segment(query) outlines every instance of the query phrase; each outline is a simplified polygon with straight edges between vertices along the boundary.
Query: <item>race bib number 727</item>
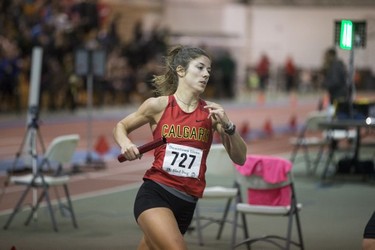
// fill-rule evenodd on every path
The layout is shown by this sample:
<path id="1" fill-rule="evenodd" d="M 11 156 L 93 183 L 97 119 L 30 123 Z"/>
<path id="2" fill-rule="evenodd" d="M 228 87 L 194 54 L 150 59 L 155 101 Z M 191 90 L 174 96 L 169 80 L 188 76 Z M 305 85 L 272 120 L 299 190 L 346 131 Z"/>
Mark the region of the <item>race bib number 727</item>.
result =
<path id="1" fill-rule="evenodd" d="M 167 172 L 172 175 L 184 177 L 198 178 L 203 152 L 203 150 L 192 147 L 180 145 L 178 144 L 168 143 L 166 147 L 166 151 L 163 164 L 163 170 Z"/>

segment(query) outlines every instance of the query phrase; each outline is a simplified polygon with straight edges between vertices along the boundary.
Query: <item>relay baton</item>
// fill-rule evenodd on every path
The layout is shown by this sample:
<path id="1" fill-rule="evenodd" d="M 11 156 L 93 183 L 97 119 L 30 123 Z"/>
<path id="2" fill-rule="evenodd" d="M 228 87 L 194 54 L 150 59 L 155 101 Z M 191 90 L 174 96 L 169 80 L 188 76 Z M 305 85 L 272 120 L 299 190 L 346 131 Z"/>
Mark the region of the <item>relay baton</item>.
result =
<path id="1" fill-rule="evenodd" d="M 167 141 L 165 137 L 161 137 L 163 138 L 157 139 L 155 140 L 138 147 L 140 154 L 143 154 L 160 146 L 166 143 L 167 143 Z M 117 157 L 119 162 L 123 162 L 127 160 L 123 154 L 121 154 Z"/>

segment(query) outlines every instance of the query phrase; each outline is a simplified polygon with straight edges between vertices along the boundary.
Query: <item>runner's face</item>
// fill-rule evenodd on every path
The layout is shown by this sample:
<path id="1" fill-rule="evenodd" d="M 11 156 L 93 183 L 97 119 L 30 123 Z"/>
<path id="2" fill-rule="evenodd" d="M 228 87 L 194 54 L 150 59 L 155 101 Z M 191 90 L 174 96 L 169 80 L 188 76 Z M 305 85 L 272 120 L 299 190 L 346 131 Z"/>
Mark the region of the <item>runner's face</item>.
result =
<path id="1" fill-rule="evenodd" d="M 211 68 L 211 62 L 209 58 L 205 56 L 202 56 L 195 59 L 190 62 L 186 72 L 185 79 L 186 83 L 192 88 L 196 90 L 201 93 L 204 91 L 210 76 Z"/>

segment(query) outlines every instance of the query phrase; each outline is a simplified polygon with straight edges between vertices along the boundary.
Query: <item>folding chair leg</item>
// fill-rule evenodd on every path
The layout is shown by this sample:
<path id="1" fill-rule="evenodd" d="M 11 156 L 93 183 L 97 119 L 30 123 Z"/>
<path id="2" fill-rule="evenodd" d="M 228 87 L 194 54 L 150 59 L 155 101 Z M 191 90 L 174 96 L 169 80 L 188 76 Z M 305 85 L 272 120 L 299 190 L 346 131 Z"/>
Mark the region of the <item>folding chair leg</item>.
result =
<path id="1" fill-rule="evenodd" d="M 324 149 L 324 146 L 321 146 L 319 149 L 319 150 L 314 163 L 314 168 L 312 173 L 315 174 L 317 169 L 322 157 Z"/>
<path id="2" fill-rule="evenodd" d="M 237 227 L 238 213 L 236 209 L 234 216 L 233 226 L 232 233 L 231 248 L 234 249 L 236 244 L 237 232 Z"/>
<path id="3" fill-rule="evenodd" d="M 197 203 L 195 211 L 196 215 L 197 230 L 198 238 L 198 242 L 200 246 L 203 246 L 204 245 L 202 233 L 201 227 L 202 225 L 201 226 L 200 215 L 199 204 Z"/>
<path id="4" fill-rule="evenodd" d="M 31 219 L 37 210 L 38 210 L 39 206 L 45 195 L 45 194 L 44 190 L 41 195 L 39 197 L 35 206 L 32 207 L 31 211 L 24 224 L 25 224 L 25 226 L 29 225 L 29 224 L 31 220 Z"/>
<path id="5" fill-rule="evenodd" d="M 225 207 L 224 213 L 222 219 L 221 219 L 219 228 L 218 233 L 216 238 L 218 241 L 221 237 L 222 232 L 224 228 L 224 227 L 227 217 L 230 207 L 232 200 L 232 198 L 229 198 Z"/>
<path id="6" fill-rule="evenodd" d="M 290 160 L 293 164 L 294 162 L 296 157 L 299 149 L 300 145 L 296 145 L 293 149 L 293 150 L 290 157 Z"/>
<path id="7" fill-rule="evenodd" d="M 311 172 L 311 164 L 310 160 L 308 147 L 305 144 L 303 147 L 304 152 L 304 156 L 306 164 L 307 164 L 306 169 L 308 174 L 312 173 Z"/>
<path id="8" fill-rule="evenodd" d="M 48 192 L 49 191 L 45 190 L 45 196 L 50 215 L 54 230 L 57 232 L 58 230 L 57 225 L 54 214 L 51 203 Z"/>
<path id="9" fill-rule="evenodd" d="M 232 232 L 231 249 L 235 249 L 236 244 L 237 232 L 237 227 L 239 227 L 238 223 L 237 225 L 238 218 L 238 214 L 240 214 L 236 211 L 235 211 L 233 227 Z M 249 238 L 249 234 L 247 228 L 246 216 L 245 215 L 241 213 L 242 225 L 243 230 L 244 234 L 244 239 L 245 239 Z M 250 250 L 251 248 L 250 244 L 248 243 L 246 243 L 247 250 Z"/>
<path id="10" fill-rule="evenodd" d="M 302 232 L 300 220 L 299 213 L 297 210 L 295 215 L 296 217 L 296 223 L 298 235 L 300 245 L 300 249 L 303 250 L 304 250 L 304 244 L 302 234 Z"/>
<path id="11" fill-rule="evenodd" d="M 331 152 L 329 152 L 328 158 L 327 158 L 323 172 L 321 178 L 323 180 L 325 180 L 327 176 L 329 167 L 331 163 L 333 158 L 333 154 L 334 154 L 332 150 Z"/>
<path id="12" fill-rule="evenodd" d="M 13 219 L 17 213 L 18 213 L 25 198 L 31 188 L 31 186 L 29 185 L 24 192 L 17 203 L 16 206 L 7 221 L 3 228 L 5 231 L 9 227 Z"/>
<path id="13" fill-rule="evenodd" d="M 323 173 L 321 178 L 324 180 L 326 179 L 328 171 L 328 169 L 331 163 L 335 153 L 337 146 L 337 141 L 333 140 L 331 140 L 329 147 L 329 151 L 328 158 L 327 158 Z"/>
<path id="14" fill-rule="evenodd" d="M 288 233 L 289 231 L 290 237 L 288 234 L 288 238 L 290 242 L 292 242 L 291 240 L 292 228 L 293 216 L 295 216 L 295 220 L 297 229 L 298 237 L 298 245 L 301 250 L 304 250 L 304 244 L 302 234 L 302 232 L 300 220 L 298 208 L 295 200 L 295 196 L 294 193 L 295 193 L 294 189 L 294 185 L 292 185 L 292 194 L 293 192 L 292 198 L 294 201 L 295 202 L 291 202 L 294 204 L 290 211 L 291 215 L 290 224 L 288 228 Z M 296 244 L 295 241 L 294 244 Z"/>
<path id="15" fill-rule="evenodd" d="M 25 223 L 25 225 L 28 225 L 30 222 L 34 214 L 38 209 L 40 204 L 43 199 L 44 198 L 45 198 L 47 203 L 47 207 L 49 211 L 53 227 L 54 231 L 57 232 L 58 230 L 57 225 L 52 207 L 48 192 L 48 187 L 44 188 L 42 193 L 39 198 L 36 205 L 34 206 L 27 219 Z"/>
<path id="16" fill-rule="evenodd" d="M 286 247 L 285 249 L 289 250 L 290 248 L 291 242 L 292 238 L 291 240 L 292 230 L 293 220 L 294 212 L 293 210 L 297 208 L 292 208 L 290 211 L 288 222 L 288 228 L 286 240 Z"/>
<path id="17" fill-rule="evenodd" d="M 237 223 L 238 219 L 238 215 L 239 213 L 235 207 L 235 209 L 233 223 L 232 236 L 231 245 L 231 249 L 234 249 L 236 245 L 237 231 L 237 227 L 239 227 L 239 225 Z M 241 213 L 242 225 L 242 227 L 245 239 L 249 238 L 249 233 L 247 229 L 247 225 L 246 216 L 245 214 Z M 240 190 L 240 186 L 237 184 L 234 186 L 237 187 L 239 191 L 238 192 L 238 196 L 237 196 L 235 204 L 243 202 L 242 201 L 242 195 Z M 250 250 L 251 248 L 250 244 L 246 244 L 247 248 L 247 250 Z"/>
<path id="18" fill-rule="evenodd" d="M 73 224 L 75 228 L 78 228 L 78 225 L 77 224 L 75 215 L 72 203 L 70 197 L 69 191 L 67 185 L 63 185 L 66 196 L 68 204 L 69 209 L 71 216 Z"/>
<path id="19" fill-rule="evenodd" d="M 244 238 L 248 238 L 249 236 L 248 230 L 247 229 L 247 225 L 246 216 L 243 214 L 241 214 L 242 220 L 243 230 L 244 234 Z M 249 245 L 247 246 L 248 250 L 250 249 Z"/>

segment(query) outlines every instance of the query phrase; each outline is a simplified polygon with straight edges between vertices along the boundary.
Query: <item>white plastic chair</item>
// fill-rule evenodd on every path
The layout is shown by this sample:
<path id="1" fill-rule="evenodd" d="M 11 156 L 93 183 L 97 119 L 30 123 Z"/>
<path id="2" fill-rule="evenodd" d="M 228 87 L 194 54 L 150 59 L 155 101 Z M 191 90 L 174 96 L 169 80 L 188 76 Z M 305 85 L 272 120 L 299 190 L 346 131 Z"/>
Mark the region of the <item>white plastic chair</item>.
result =
<path id="1" fill-rule="evenodd" d="M 52 187 L 62 186 L 66 196 L 66 205 L 63 205 L 59 199 L 61 212 L 63 213 L 67 210 L 69 213 L 74 227 L 78 228 L 68 188 L 68 183 L 71 178 L 67 175 L 62 173 L 63 164 L 71 163 L 72 157 L 76 149 L 79 139 L 79 135 L 75 134 L 65 135 L 57 137 L 50 143 L 38 166 L 37 173 L 35 174 L 30 174 L 19 176 L 10 176 L 10 183 L 17 185 L 26 185 L 27 187 L 21 196 L 12 213 L 5 224 L 4 229 L 8 228 L 17 212 L 19 212 L 28 192 L 33 188 L 38 188 L 43 189 L 37 200 L 37 202 L 33 207 L 24 225 L 28 225 L 43 199 L 45 198 L 52 222 L 54 231 L 58 231 L 57 225 L 51 203 L 49 192 L 49 188 Z M 46 169 L 52 169 L 54 164 L 57 164 L 57 168 L 54 175 L 47 175 L 44 173 Z"/>
<path id="2" fill-rule="evenodd" d="M 311 112 L 308 116 L 299 133 L 297 137 L 290 138 L 289 142 L 294 146 L 290 158 L 291 162 L 294 163 L 298 154 L 299 150 L 303 149 L 303 155 L 305 160 L 307 173 L 309 174 L 314 173 L 321 158 L 324 148 L 328 145 L 329 141 L 327 139 L 323 129 L 319 125 L 319 123 L 329 120 L 330 116 L 325 112 Z M 311 160 L 310 151 L 313 147 L 318 149 L 318 153 L 314 161 L 313 167 L 311 167 Z"/>
<path id="3" fill-rule="evenodd" d="M 299 216 L 299 212 L 302 208 L 302 204 L 298 203 L 293 182 L 292 172 L 291 167 L 292 163 L 285 159 L 277 157 L 265 156 L 266 160 L 262 160 L 262 156 L 256 156 L 248 155 L 247 162 L 251 161 L 254 162 L 254 171 L 250 171 L 245 176 L 243 172 L 236 172 L 236 181 L 241 189 L 250 190 L 254 192 L 258 192 L 256 201 L 254 197 L 256 193 L 249 193 L 246 202 L 236 202 L 235 223 L 233 227 L 232 244 L 233 249 L 245 244 L 249 247 L 253 244 L 260 241 L 267 242 L 281 249 L 290 249 L 291 245 L 304 249 L 301 225 Z M 277 216 L 286 217 L 287 221 L 285 229 L 285 235 L 276 235 L 272 234 L 261 236 L 254 236 L 258 226 L 253 223 L 249 223 L 249 231 L 252 235 L 248 235 L 241 241 L 237 243 L 237 221 L 238 215 L 245 215 L 248 220 L 249 215 L 266 216 Z M 292 227 L 295 222 L 298 236 L 298 240 L 292 240 Z M 275 172 L 279 174 L 285 173 L 285 176 L 276 181 Z M 267 177 L 266 171 L 271 171 L 271 177 Z M 290 169 L 282 168 L 289 165 Z M 274 179 L 271 184 L 269 178 Z M 272 193 L 269 194 L 270 189 Z"/>
<path id="4" fill-rule="evenodd" d="M 234 163 L 231 161 L 225 148 L 222 144 L 213 144 L 211 147 L 210 152 L 207 158 L 207 164 L 206 179 L 208 184 L 204 191 L 203 197 L 201 198 L 196 207 L 194 220 L 196 221 L 196 228 L 198 236 L 198 242 L 200 245 L 204 245 L 203 234 L 203 229 L 214 223 L 219 224 L 219 227 L 216 239 L 220 239 L 223 230 L 226 223 L 233 223 L 233 219 L 227 220 L 232 202 L 239 194 L 238 188 L 234 186 L 212 185 L 209 184 L 211 178 L 226 177 L 224 178 L 232 179 L 234 184 Z M 212 200 L 217 199 L 226 200 L 226 204 L 221 218 L 203 216 L 199 203 L 205 200 Z"/>
<path id="5" fill-rule="evenodd" d="M 294 163 L 297 157 L 299 150 L 302 149 L 306 165 L 306 169 L 308 174 L 314 174 L 321 160 L 324 150 L 333 143 L 336 143 L 341 140 L 353 140 L 356 136 L 356 132 L 353 130 L 341 130 L 337 129 L 331 130 L 324 129 L 318 125 L 319 123 L 328 121 L 332 118 L 330 114 L 326 111 L 314 111 L 309 114 L 299 133 L 297 137 L 290 138 L 289 142 L 294 146 L 290 158 L 290 162 Z M 318 150 L 315 160 L 313 162 L 313 166 L 311 166 L 311 154 L 310 150 L 314 148 Z"/>

